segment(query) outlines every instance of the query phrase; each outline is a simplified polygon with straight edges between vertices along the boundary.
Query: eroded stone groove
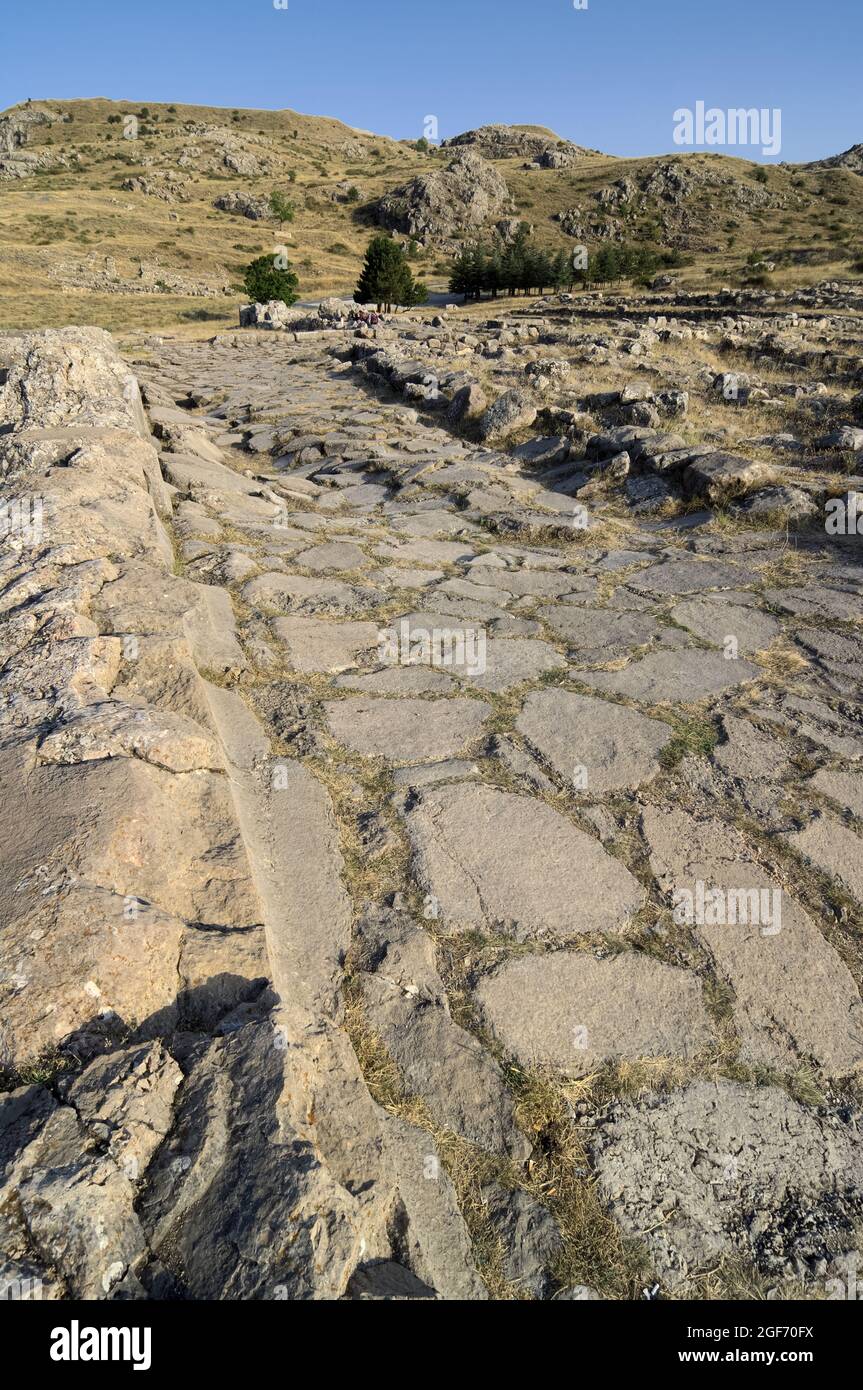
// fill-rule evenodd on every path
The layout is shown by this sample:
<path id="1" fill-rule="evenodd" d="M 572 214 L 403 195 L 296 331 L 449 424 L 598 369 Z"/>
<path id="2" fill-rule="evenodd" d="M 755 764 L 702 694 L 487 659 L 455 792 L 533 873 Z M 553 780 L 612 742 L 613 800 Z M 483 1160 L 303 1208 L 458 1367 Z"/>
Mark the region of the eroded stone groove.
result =
<path id="1" fill-rule="evenodd" d="M 813 1286 L 836 1261 L 852 1257 L 863 1197 L 859 1085 L 863 1046 L 859 656 L 860 564 L 813 547 L 790 562 L 773 531 L 663 523 L 633 493 L 625 515 L 595 485 L 601 468 L 649 449 L 659 480 L 667 458 L 708 496 L 734 465 L 651 426 L 523 439 L 535 420 L 520 398 L 468 419 L 473 389 L 446 328 L 406 325 L 221 336 L 206 344 L 142 339 L 128 364 L 106 333 L 83 328 L 7 337 L 0 342 L 0 441 L 7 523 L 1 555 L 0 752 L 8 833 L 0 850 L 3 1067 L 0 1222 L 6 1277 L 38 1276 L 51 1296 L 166 1298 L 633 1297 L 648 1276 L 677 1292 L 728 1258 L 748 1261 L 757 1277 Z M 514 314 L 502 352 L 555 332 Z M 591 504 L 587 529 L 572 522 L 577 499 Z"/>

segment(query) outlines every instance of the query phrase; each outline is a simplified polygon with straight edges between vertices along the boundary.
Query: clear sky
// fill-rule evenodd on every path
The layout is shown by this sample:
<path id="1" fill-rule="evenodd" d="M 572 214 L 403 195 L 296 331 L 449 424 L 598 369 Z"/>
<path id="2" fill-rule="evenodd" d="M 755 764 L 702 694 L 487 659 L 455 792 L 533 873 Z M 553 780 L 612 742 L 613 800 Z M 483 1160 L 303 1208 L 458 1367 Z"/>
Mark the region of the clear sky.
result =
<path id="1" fill-rule="evenodd" d="M 782 113 L 782 159 L 794 162 L 823 157 L 863 141 L 863 0 L 586 0 L 587 9 L 576 9 L 573 0 L 286 0 L 197 0 L 4 0 L 0 33 L 0 108 L 24 99 L 89 97 L 241 107 L 284 108 L 337 117 L 352 125 L 395 137 L 419 137 L 426 115 L 437 116 L 440 139 L 488 122 L 543 124 L 567 138 L 620 156 L 673 151 L 674 111 L 697 106 L 779 108 Z"/>

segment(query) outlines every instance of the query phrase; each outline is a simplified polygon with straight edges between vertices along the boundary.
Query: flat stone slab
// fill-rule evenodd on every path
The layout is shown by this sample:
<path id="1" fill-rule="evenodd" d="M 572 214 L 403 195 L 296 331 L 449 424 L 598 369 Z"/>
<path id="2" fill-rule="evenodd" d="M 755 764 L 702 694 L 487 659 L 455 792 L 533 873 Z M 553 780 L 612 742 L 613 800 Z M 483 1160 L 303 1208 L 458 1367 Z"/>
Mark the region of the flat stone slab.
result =
<path id="1" fill-rule="evenodd" d="M 852 1249 L 863 1195 L 863 1145 L 859 1142 L 863 1117 L 841 1111 L 822 1111 L 796 1103 L 783 1089 L 724 1081 L 699 1081 L 669 1094 L 652 1096 L 642 1103 L 615 1105 L 605 1116 L 593 1145 L 600 1194 L 625 1234 L 646 1241 L 653 1257 L 656 1276 L 671 1287 L 684 1286 L 689 1275 L 713 1267 L 724 1257 L 742 1257 L 769 1275 L 791 1274 L 797 1260 L 815 1276 L 828 1232 L 834 1249 Z"/>
<path id="2" fill-rule="evenodd" d="M 749 812 L 767 824 L 782 816 L 781 805 L 785 792 L 781 783 L 790 766 L 785 746 L 778 738 L 757 728 L 747 720 L 731 714 L 724 714 L 722 721 L 727 741 L 717 745 L 711 755 L 711 763 L 733 784 L 733 793 L 744 805 Z"/>
<path id="3" fill-rule="evenodd" d="M 811 587 L 767 590 L 764 597 L 781 611 L 803 617 L 812 616 L 818 618 L 828 617 L 841 621 L 852 621 L 860 617 L 860 595 L 813 583 Z"/>
<path id="4" fill-rule="evenodd" d="M 376 671 L 342 675 L 334 682 L 338 687 L 350 689 L 373 695 L 388 696 L 431 694 L 444 694 L 457 691 L 457 687 L 453 679 L 442 671 L 424 666 L 392 666 Z"/>
<path id="5" fill-rule="evenodd" d="M 690 703 L 717 695 L 746 681 L 756 679 L 761 673 L 758 667 L 744 659 L 728 660 L 720 653 L 706 649 L 664 650 L 650 653 L 618 672 L 580 671 L 577 678 L 585 684 L 650 704 L 667 703 Z"/>
<path id="6" fill-rule="evenodd" d="M 305 568 L 320 572 L 339 571 L 348 571 L 370 566 L 372 562 L 359 545 L 349 541 L 332 541 L 311 548 L 295 555 L 294 559 L 297 564 Z"/>
<path id="7" fill-rule="evenodd" d="M 502 692 L 522 683 L 535 680 L 544 673 L 556 669 L 566 669 L 566 660 L 550 644 L 538 639 L 486 639 L 485 648 L 485 670 L 470 677 L 471 682 L 478 687 L 496 693 Z M 463 670 L 456 673 L 464 676 Z"/>
<path id="8" fill-rule="evenodd" d="M 324 709 L 330 732 L 344 746 L 365 757 L 382 757 L 394 762 L 426 762 L 458 757 L 480 736 L 484 721 L 492 711 L 484 701 L 465 698 L 439 699 L 385 699 L 349 697 L 343 700 L 324 703 Z"/>
<path id="9" fill-rule="evenodd" d="M 439 1001 L 412 998 L 391 981 L 378 975 L 363 977 L 363 994 L 368 1021 L 395 1061 L 410 1093 L 423 1097 L 439 1124 L 494 1154 L 504 1154 L 523 1161 L 530 1155 L 530 1145 L 515 1125 L 513 1101 L 495 1059 L 472 1034 L 455 1024 Z"/>
<path id="10" fill-rule="evenodd" d="M 368 622 L 330 622 L 317 618 L 297 616 L 275 618 L 272 624 L 275 635 L 288 646 L 290 664 L 297 672 L 340 672 L 355 665 L 360 654 L 377 649 L 379 625 Z"/>
<path id="11" fill-rule="evenodd" d="M 415 589 L 424 588 L 444 578 L 444 572 L 440 570 L 425 570 L 394 565 L 388 565 L 375 571 L 375 582 L 387 585 L 392 588 Z"/>
<path id="12" fill-rule="evenodd" d="M 464 534 L 482 535 L 481 532 L 456 510 L 442 507 L 419 512 L 412 516 L 399 517 L 392 522 L 393 531 L 415 539 L 433 539 L 443 535 L 456 536 Z"/>
<path id="13" fill-rule="evenodd" d="M 316 610 L 329 609 L 340 611 L 350 611 L 358 606 L 358 592 L 349 585 L 337 580 L 274 572 L 269 572 L 250 580 L 242 589 L 242 597 L 252 608 L 262 604 L 272 608 L 286 609 L 296 605 L 302 605 Z"/>
<path id="14" fill-rule="evenodd" d="M 811 785 L 819 792 L 838 804 L 859 819 L 863 819 L 863 772 L 845 772 L 828 769 L 822 769 L 813 777 Z"/>
<path id="15" fill-rule="evenodd" d="M 557 597 L 571 591 L 573 586 L 573 575 L 534 570 L 510 571 L 478 563 L 485 557 L 479 556 L 477 561 L 469 568 L 471 582 L 495 586 L 505 593 L 517 597 L 531 596 Z"/>
<path id="16" fill-rule="evenodd" d="M 652 777 L 659 770 L 658 755 L 671 738 L 674 731 L 666 724 L 646 717 L 631 709 L 608 701 L 563 690 L 554 689 L 530 692 L 516 723 L 516 728 L 565 781 L 592 795 L 624 787 L 633 788 Z"/>
<path id="17" fill-rule="evenodd" d="M 676 606 L 671 612 L 672 619 L 703 640 L 724 648 L 729 637 L 735 638 L 738 651 L 749 654 L 766 649 L 781 631 L 781 626 L 775 618 L 752 607 L 725 603 L 720 595 L 713 599 L 692 599 Z"/>
<path id="18" fill-rule="evenodd" d="M 684 558 L 679 560 L 667 560 L 643 570 L 628 578 L 627 585 L 637 593 L 661 597 L 700 593 L 707 590 L 737 588 L 746 582 L 747 575 L 745 571 L 724 561 L 702 560 Z"/>
<path id="19" fill-rule="evenodd" d="M 820 814 L 800 831 L 786 836 L 789 845 L 821 871 L 837 880 L 842 887 L 863 904 L 863 839 L 832 816 Z"/>
<path id="20" fill-rule="evenodd" d="M 587 1074 L 608 1060 L 648 1057 L 693 1057 L 714 1035 L 702 1000 L 700 983 L 694 975 L 632 951 L 601 960 L 586 951 L 561 951 L 515 959 L 481 982 L 476 992 L 482 1012 L 499 1041 L 525 1066 L 550 1065 L 573 1077 Z"/>
<path id="21" fill-rule="evenodd" d="M 710 952 L 720 973 L 731 983 L 735 994 L 734 1024 L 741 1040 L 741 1055 L 745 1061 L 790 1070 L 812 1061 L 830 1075 L 845 1076 L 863 1067 L 863 1007 L 856 985 L 845 964 L 796 902 L 757 864 L 741 833 L 716 820 L 698 820 L 679 810 L 663 811 L 647 806 L 641 820 L 649 847 L 651 866 L 663 890 L 676 902 L 674 894 L 691 893 L 694 919 L 699 890 L 720 889 L 715 913 L 706 909 L 690 924 L 696 936 Z M 739 894 L 758 888 L 758 906 L 752 897 L 732 912 L 730 893 Z"/>
<path id="22" fill-rule="evenodd" d="M 442 564 L 454 564 L 469 560 L 475 555 L 474 547 L 461 542 L 418 539 L 397 544 L 384 543 L 375 548 L 375 553 L 381 560 L 412 565 L 436 567 Z"/>
<path id="23" fill-rule="evenodd" d="M 636 612 L 618 612 L 595 607 L 577 608 L 570 606 L 548 606 L 539 610 L 539 616 L 545 621 L 555 634 L 565 640 L 575 651 L 578 658 L 588 662 L 613 660 L 627 654 L 635 648 L 652 642 L 661 631 L 660 624 L 652 617 Z"/>
<path id="24" fill-rule="evenodd" d="M 437 904 L 442 922 L 449 932 L 476 929 L 499 930 L 523 939 L 531 936 L 563 938 L 588 931 L 620 931 L 641 903 L 642 889 L 634 877 L 593 839 L 541 801 L 486 786 L 460 785 L 424 791 L 407 812 L 406 823 L 415 854 L 418 879 Z"/>

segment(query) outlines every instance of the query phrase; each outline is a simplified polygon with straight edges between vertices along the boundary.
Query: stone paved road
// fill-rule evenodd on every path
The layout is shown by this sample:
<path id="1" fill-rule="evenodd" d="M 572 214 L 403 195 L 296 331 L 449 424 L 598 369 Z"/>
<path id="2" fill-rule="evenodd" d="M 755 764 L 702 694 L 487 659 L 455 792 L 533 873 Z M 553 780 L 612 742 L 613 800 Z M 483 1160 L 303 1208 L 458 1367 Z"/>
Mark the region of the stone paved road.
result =
<path id="1" fill-rule="evenodd" d="M 283 1108 L 346 1198 L 380 1182 L 381 1152 L 425 1250 L 384 1262 L 366 1297 L 416 1279 L 444 1296 L 636 1296 L 641 1280 L 720 1297 L 722 1261 L 741 1261 L 764 1286 L 823 1282 L 851 1259 L 863 1202 L 863 1141 L 857 1084 L 863 1060 L 863 709 L 860 702 L 862 566 L 815 544 L 796 549 L 775 532 L 638 521 L 597 504 L 582 530 L 559 466 L 530 466 L 454 434 L 333 359 L 322 333 L 291 341 L 247 334 L 202 343 L 146 342 L 134 363 L 157 440 L 176 573 L 204 590 L 206 712 L 152 656 L 155 703 L 190 726 L 138 731 L 151 761 L 183 770 L 224 765 L 259 907 L 246 910 L 265 925 L 265 961 L 286 1043 Z M 104 589 L 96 607 L 99 633 L 147 632 L 147 612 L 164 601 L 132 569 L 115 602 Z M 77 762 L 84 745 L 110 737 L 102 715 L 63 721 L 43 757 Z M 170 1136 L 150 1184 L 165 1233 L 173 1219 L 166 1164 L 183 1146 Z M 178 918 L 219 922 L 217 907 L 175 901 Z M 223 898 L 238 873 L 225 862 L 224 843 L 212 866 Z M 194 1107 L 195 1065 L 179 1054 L 186 1107 Z M 239 1048 L 241 1016 L 219 1046 Z M 335 1196 L 310 1196 L 335 1212 Z"/>

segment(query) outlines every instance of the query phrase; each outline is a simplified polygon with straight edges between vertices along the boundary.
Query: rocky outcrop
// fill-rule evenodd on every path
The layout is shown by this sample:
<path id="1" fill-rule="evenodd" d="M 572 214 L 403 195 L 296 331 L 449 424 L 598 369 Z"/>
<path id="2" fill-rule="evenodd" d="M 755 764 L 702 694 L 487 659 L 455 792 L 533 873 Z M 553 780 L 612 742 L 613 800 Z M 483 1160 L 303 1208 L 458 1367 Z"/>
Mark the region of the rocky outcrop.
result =
<path id="1" fill-rule="evenodd" d="M 441 1297 L 484 1297 L 452 1188 L 444 1173 L 426 1180 L 434 1140 L 374 1104 L 341 1021 L 341 978 L 351 919 L 328 792 L 300 762 L 283 764 L 288 794 L 267 770 L 274 758 L 268 736 L 234 684 L 248 668 L 225 591 L 177 576 L 170 530 L 174 508 L 191 495 L 224 496 L 224 511 L 277 519 L 279 499 L 217 461 L 219 451 L 173 452 L 173 409 L 154 410 L 167 452 L 157 453 L 135 379 L 101 330 L 69 329 L 3 339 L 0 414 L 4 533 L 0 751 L 6 812 L 20 831 L 0 848 L 0 973 L 4 996 L 3 1065 L 12 1085 L 0 1100 L 0 1247 L 5 1278 L 37 1278 L 46 1296 L 92 1298 L 340 1298 L 356 1278 L 375 1292 L 377 1266 L 402 1268 L 405 1283 Z M 195 443 L 188 429 L 175 438 L 183 449 Z"/>
<path id="2" fill-rule="evenodd" d="M 24 178 L 45 169 L 69 167 L 69 158 L 50 149 L 33 150 L 27 148 L 34 128 L 55 123 L 61 119 L 59 114 L 47 108 L 28 103 L 5 112 L 0 118 L 0 180 Z"/>
<path id="3" fill-rule="evenodd" d="M 811 162 L 800 167 L 815 169 L 843 168 L 859 174 L 863 174 L 863 143 L 858 143 L 839 154 L 827 157 L 821 160 Z"/>
<path id="4" fill-rule="evenodd" d="M 239 190 L 233 190 L 227 193 L 219 195 L 214 201 L 213 206 L 219 210 L 223 211 L 252 220 L 266 220 L 272 217 L 269 199 Z"/>
<path id="5" fill-rule="evenodd" d="M 373 207 L 375 217 L 382 225 L 410 236 L 422 244 L 448 242 L 459 232 L 477 231 L 500 215 L 508 207 L 509 195 L 506 183 L 493 167 L 474 151 L 458 154 L 445 169 L 419 176 L 403 187 L 385 195 Z"/>
<path id="6" fill-rule="evenodd" d="M 188 186 L 188 180 L 180 176 L 164 174 L 152 178 L 136 176 L 124 180 L 121 186 L 123 191 L 140 193 L 145 196 L 156 198 L 169 204 L 188 201 L 191 195 Z"/>
<path id="7" fill-rule="evenodd" d="M 499 124 L 492 124 L 464 132 L 441 143 L 446 148 L 471 148 L 489 160 L 515 157 L 538 162 L 544 167 L 564 167 L 561 164 L 543 162 L 551 157 L 560 155 L 566 162 L 592 152 L 587 149 L 562 140 L 552 132 L 533 127 L 524 127 Z"/>

